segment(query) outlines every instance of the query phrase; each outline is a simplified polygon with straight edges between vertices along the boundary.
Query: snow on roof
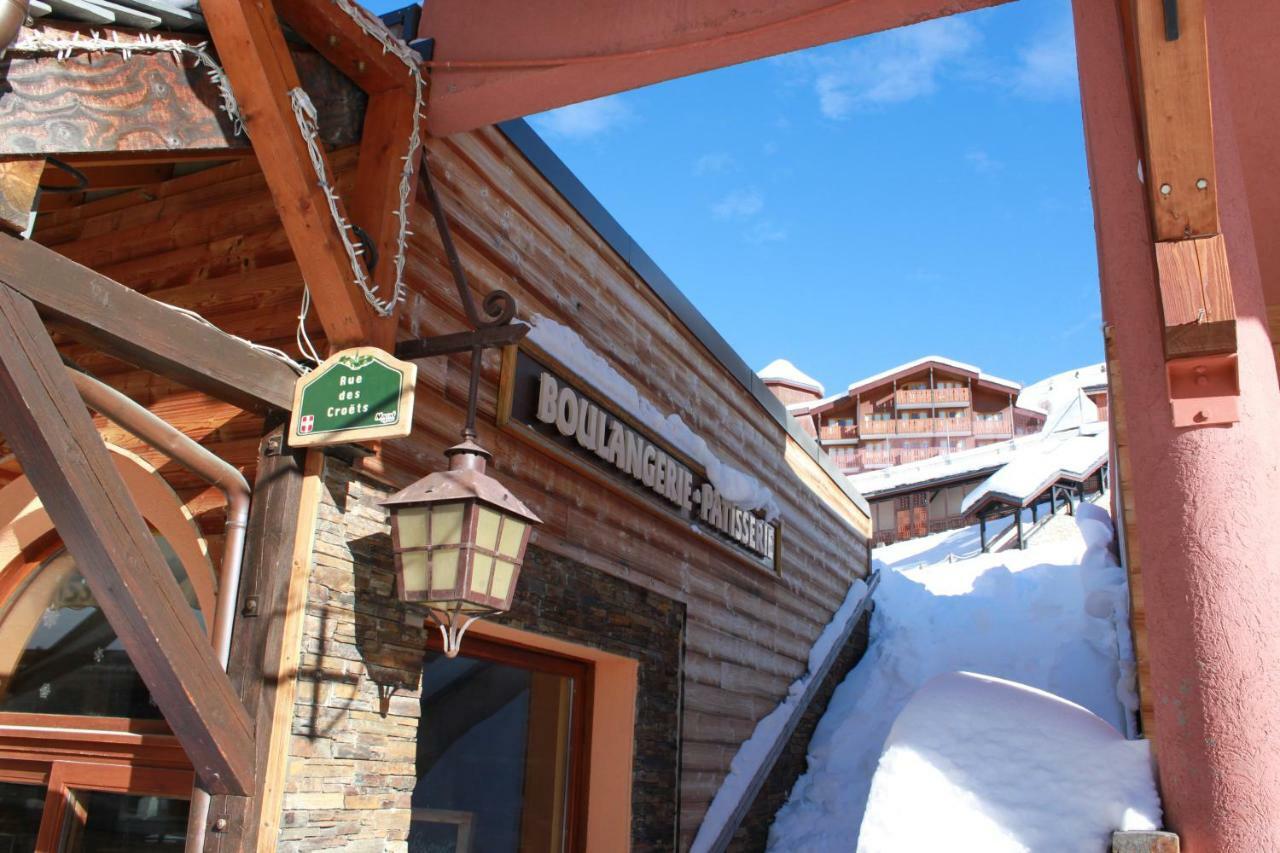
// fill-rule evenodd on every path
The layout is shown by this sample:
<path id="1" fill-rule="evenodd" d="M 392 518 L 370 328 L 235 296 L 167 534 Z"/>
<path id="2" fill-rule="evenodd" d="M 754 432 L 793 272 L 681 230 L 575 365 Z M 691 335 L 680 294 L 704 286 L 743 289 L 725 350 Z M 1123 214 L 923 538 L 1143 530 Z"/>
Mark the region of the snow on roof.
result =
<path id="1" fill-rule="evenodd" d="M 976 366 L 938 355 L 927 355 L 854 382 L 849 385 L 846 393 L 877 383 L 905 370 L 931 363 L 939 363 L 955 369 L 976 374 L 980 380 L 1002 385 L 1017 390 L 1022 388 L 1022 384 L 989 374 L 984 373 Z"/>
<path id="2" fill-rule="evenodd" d="M 1053 481 L 1064 476 L 1082 480 L 1106 460 L 1109 452 L 1109 430 L 1105 424 L 1081 425 L 1071 432 L 1038 434 L 1040 440 L 1022 448 L 1010 461 L 980 484 L 965 497 L 961 509 L 964 514 L 990 496 L 1000 496 L 1012 499 L 1024 506 Z"/>
<path id="3" fill-rule="evenodd" d="M 1017 405 L 1021 407 L 1047 409 L 1051 400 L 1064 392 L 1073 393 L 1084 388 L 1105 385 L 1108 379 L 1105 363 L 1098 363 L 1053 375 L 1026 386 L 1017 398 Z"/>
<path id="4" fill-rule="evenodd" d="M 821 396 L 825 393 L 824 385 L 796 368 L 789 360 L 779 358 L 775 360 L 757 373 L 760 379 L 765 382 L 777 381 L 815 392 Z"/>
<path id="5" fill-rule="evenodd" d="M 910 485 L 977 472 L 1005 463 L 1014 457 L 1021 447 L 1040 440 L 1040 434 L 1030 435 L 931 458 L 878 470 L 867 471 L 847 477 L 866 498 L 885 491 Z"/>

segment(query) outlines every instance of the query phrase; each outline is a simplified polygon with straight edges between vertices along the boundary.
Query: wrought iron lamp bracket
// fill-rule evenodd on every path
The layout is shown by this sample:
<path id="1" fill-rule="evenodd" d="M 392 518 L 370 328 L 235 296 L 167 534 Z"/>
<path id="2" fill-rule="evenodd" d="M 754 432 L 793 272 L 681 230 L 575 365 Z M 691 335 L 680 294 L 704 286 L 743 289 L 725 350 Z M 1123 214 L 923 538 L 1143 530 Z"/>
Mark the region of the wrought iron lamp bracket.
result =
<path id="1" fill-rule="evenodd" d="M 462 438 L 469 441 L 476 438 L 475 422 L 481 357 L 484 350 L 509 346 L 526 336 L 530 328 L 527 324 L 514 322 L 517 306 L 515 299 L 505 290 L 493 290 L 485 296 L 481 305 L 477 306 L 451 235 L 448 220 L 431 177 L 426 148 L 421 153 L 422 162 L 419 171 L 419 187 L 425 195 L 433 216 L 461 304 L 473 329 L 469 331 L 400 342 L 396 348 L 396 356 L 407 361 L 470 351 L 471 355 L 467 416 Z"/>

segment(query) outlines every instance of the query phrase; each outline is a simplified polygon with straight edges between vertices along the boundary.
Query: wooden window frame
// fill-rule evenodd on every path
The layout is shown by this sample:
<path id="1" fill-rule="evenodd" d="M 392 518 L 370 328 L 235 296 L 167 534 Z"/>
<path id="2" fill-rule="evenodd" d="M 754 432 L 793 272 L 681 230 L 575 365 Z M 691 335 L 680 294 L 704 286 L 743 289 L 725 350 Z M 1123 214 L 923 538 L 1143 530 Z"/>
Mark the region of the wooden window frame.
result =
<path id="1" fill-rule="evenodd" d="M 586 851 L 587 821 L 586 803 L 589 786 L 589 757 L 591 753 L 591 714 L 594 701 L 595 680 L 594 675 L 595 666 L 592 661 L 537 649 L 514 642 L 472 634 L 468 636 L 461 653 L 465 656 L 528 670 L 564 676 L 574 680 L 569 739 L 569 762 L 566 791 L 565 840 L 564 851 Z M 428 634 L 427 651 L 443 653 L 442 639 L 437 631 Z"/>

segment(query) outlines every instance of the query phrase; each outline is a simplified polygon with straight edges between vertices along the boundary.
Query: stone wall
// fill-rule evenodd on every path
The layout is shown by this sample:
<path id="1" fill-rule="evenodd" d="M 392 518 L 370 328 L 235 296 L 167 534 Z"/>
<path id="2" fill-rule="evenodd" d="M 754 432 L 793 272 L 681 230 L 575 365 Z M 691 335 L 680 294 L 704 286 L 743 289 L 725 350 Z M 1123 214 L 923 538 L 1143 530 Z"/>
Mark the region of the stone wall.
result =
<path id="1" fill-rule="evenodd" d="M 735 853 L 752 853 L 766 849 L 770 827 L 778 810 L 785 804 L 797 780 L 807 769 L 807 757 L 809 744 L 818 723 L 825 711 L 835 690 L 865 653 L 869 640 L 870 608 L 854 630 L 814 697 L 730 843 L 729 850 Z"/>
<path id="2" fill-rule="evenodd" d="M 410 798 L 417 780 L 415 762 L 422 662 L 426 639 L 422 610 L 399 603 L 395 597 L 391 543 L 385 513 L 378 504 L 388 493 L 384 486 L 355 475 L 346 463 L 330 457 L 326 462 L 312 569 L 279 850 L 405 851 L 410 822 Z M 677 838 L 680 698 L 684 605 L 531 545 L 512 611 L 496 620 L 519 628 L 640 660 L 633 790 L 633 850 L 673 850 Z"/>

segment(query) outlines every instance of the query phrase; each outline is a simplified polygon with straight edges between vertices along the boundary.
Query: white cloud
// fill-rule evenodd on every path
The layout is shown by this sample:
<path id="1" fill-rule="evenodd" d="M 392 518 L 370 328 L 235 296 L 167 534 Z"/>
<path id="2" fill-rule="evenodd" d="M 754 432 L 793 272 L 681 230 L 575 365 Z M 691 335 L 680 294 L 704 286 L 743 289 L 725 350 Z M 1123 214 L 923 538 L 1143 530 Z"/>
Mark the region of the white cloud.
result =
<path id="1" fill-rule="evenodd" d="M 572 139 L 585 139 L 601 134 L 630 121 L 635 115 L 621 96 L 613 95 L 564 107 L 534 116 L 532 120 L 538 128 L 552 135 Z"/>
<path id="2" fill-rule="evenodd" d="M 1055 26 L 1043 32 L 1028 45 L 1018 51 L 1019 61 L 1012 76 L 1012 89 L 1015 94 L 1038 100 L 1045 100 L 1074 96 L 1078 89 L 1076 55 L 1072 22 L 1069 16 L 1062 16 Z"/>
<path id="3" fill-rule="evenodd" d="M 814 83 L 821 111 L 830 119 L 848 118 L 859 106 L 902 102 L 933 93 L 936 89 L 939 73 L 948 65 L 964 58 L 982 38 L 979 31 L 967 21 L 953 16 L 930 21 L 872 36 L 840 57 L 819 59 L 820 72 Z"/>
<path id="4" fill-rule="evenodd" d="M 769 221 L 762 221 L 756 223 L 748 229 L 744 236 L 749 243 L 765 243 L 778 242 L 788 239 L 788 230 Z"/>
<path id="5" fill-rule="evenodd" d="M 695 161 L 693 171 L 695 175 L 717 174 L 729 170 L 734 164 L 734 158 L 726 152 L 713 152 L 702 155 Z"/>
<path id="6" fill-rule="evenodd" d="M 972 149 L 965 154 L 965 159 L 976 172 L 983 174 L 987 174 L 998 171 L 1003 168 L 1003 163 L 991 157 L 985 150 L 979 149 Z"/>
<path id="7" fill-rule="evenodd" d="M 719 219 L 742 218 L 753 216 L 761 211 L 764 206 L 764 198 L 757 189 L 744 189 L 731 192 L 713 204 L 711 210 L 714 216 Z"/>

